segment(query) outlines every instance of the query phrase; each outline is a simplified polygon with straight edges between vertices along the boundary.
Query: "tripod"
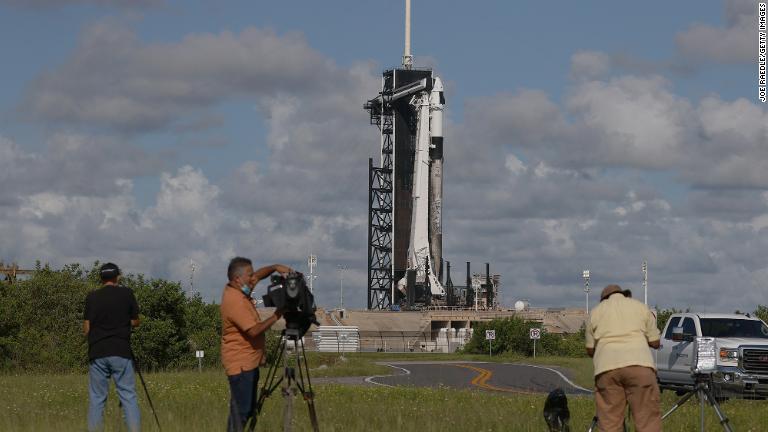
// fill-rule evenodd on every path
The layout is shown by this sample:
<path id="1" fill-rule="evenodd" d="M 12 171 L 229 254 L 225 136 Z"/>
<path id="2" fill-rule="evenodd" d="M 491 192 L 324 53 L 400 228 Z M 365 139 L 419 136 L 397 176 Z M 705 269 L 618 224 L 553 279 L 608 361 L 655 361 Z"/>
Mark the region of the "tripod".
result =
<path id="1" fill-rule="evenodd" d="M 281 391 L 284 397 L 283 428 L 284 432 L 290 432 L 292 427 L 293 403 L 294 396 L 299 392 L 307 403 L 313 431 L 319 432 L 319 428 L 314 403 L 314 399 L 304 345 L 299 329 L 295 328 L 287 322 L 287 328 L 283 332 L 283 337 L 278 347 L 275 348 L 277 356 L 275 362 L 271 365 L 254 408 L 254 413 L 249 422 L 248 431 L 254 431 L 258 417 L 266 400 L 278 386 L 282 383 Z M 293 341 L 295 349 L 294 353 L 286 353 L 288 341 Z M 278 366 L 283 361 L 283 375 L 278 378 L 277 374 Z M 298 378 L 295 374 L 298 369 Z"/>
<path id="2" fill-rule="evenodd" d="M 144 389 L 146 397 L 152 411 L 158 430 L 161 431 L 161 427 L 153 404 L 144 379 L 140 369 L 138 361 L 131 348 L 131 355 L 134 368 L 136 372 L 140 379 L 140 381 Z"/>
<path id="3" fill-rule="evenodd" d="M 701 424 L 700 429 L 703 432 L 705 429 L 705 398 L 714 410 L 718 417 L 721 425 L 726 432 L 733 432 L 729 424 L 729 420 L 723 412 L 714 396 L 710 387 L 711 375 L 696 374 L 695 377 L 695 387 L 682 397 L 667 413 L 662 416 L 662 421 L 675 411 L 693 396 L 696 395 L 700 403 L 700 420 Z"/>

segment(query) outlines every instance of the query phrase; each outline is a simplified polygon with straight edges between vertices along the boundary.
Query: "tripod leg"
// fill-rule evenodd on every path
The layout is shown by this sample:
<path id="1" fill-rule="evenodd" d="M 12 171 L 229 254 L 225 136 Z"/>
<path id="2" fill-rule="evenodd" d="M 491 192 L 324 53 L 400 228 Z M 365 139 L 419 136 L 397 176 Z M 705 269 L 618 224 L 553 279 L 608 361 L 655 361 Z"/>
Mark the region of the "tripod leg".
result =
<path id="1" fill-rule="evenodd" d="M 269 397 L 282 380 L 282 376 L 279 381 L 275 382 L 277 378 L 277 366 L 281 361 L 285 355 L 286 341 L 282 340 L 280 344 L 274 349 L 278 350 L 275 357 L 274 354 L 275 362 L 271 365 L 269 369 L 257 401 L 255 413 L 259 414 L 267 397 Z"/>
<path id="2" fill-rule="evenodd" d="M 289 363 L 288 357 L 286 355 L 285 374 L 282 391 L 285 401 L 284 410 L 283 412 L 284 432 L 290 432 L 292 428 L 293 406 L 293 401 L 295 394 L 294 388 L 295 386 L 295 375 L 293 367 Z"/>
<path id="3" fill-rule="evenodd" d="M 697 391 L 693 390 L 684 395 L 669 411 L 662 416 L 662 421 L 665 419 L 676 410 L 692 397 L 696 392 Z"/>
<path id="4" fill-rule="evenodd" d="M 705 430 L 705 399 L 706 395 L 705 391 L 706 387 L 702 384 L 698 385 L 697 395 L 699 400 L 700 408 L 700 430 L 703 431 Z"/>
<path id="5" fill-rule="evenodd" d="M 314 432 L 319 432 L 319 427 L 314 402 L 314 391 L 313 393 L 311 382 L 308 365 L 306 358 L 305 348 L 302 340 L 300 340 L 301 357 L 297 357 L 303 360 L 303 368 L 299 364 L 299 377 L 300 381 L 298 386 L 303 396 L 307 403 L 311 423 Z M 305 375 L 307 385 L 305 388 L 304 381 Z M 305 391 L 307 387 L 309 391 Z"/>
<path id="6" fill-rule="evenodd" d="M 715 411 L 720 421 L 721 425 L 726 432 L 733 432 L 729 424 L 729 420 L 725 414 L 722 411 L 710 388 L 706 387 L 705 389 L 707 397 L 708 397 L 711 405 Z"/>
<path id="7" fill-rule="evenodd" d="M 592 420 L 591 424 L 587 432 L 593 432 L 595 431 L 598 424 L 598 417 L 596 416 L 594 416 Z"/>
<path id="8" fill-rule="evenodd" d="M 278 357 L 273 356 L 276 360 L 269 368 L 261 390 L 258 394 L 258 398 L 254 398 L 254 406 L 251 417 L 246 426 L 245 430 L 252 432 L 255 430 L 258 417 L 260 414 L 266 400 L 282 381 L 282 378 L 276 382 L 277 374 L 277 366 L 284 355 L 285 349 L 285 340 L 282 340 L 280 344 L 276 347 L 274 352 Z M 258 381 L 254 385 L 258 388 Z"/>
<path id="9" fill-rule="evenodd" d="M 292 422 L 293 395 L 292 389 L 288 388 L 283 390 L 283 393 L 285 397 L 285 404 L 283 413 L 284 429 L 283 427 L 284 432 L 291 432 Z"/>

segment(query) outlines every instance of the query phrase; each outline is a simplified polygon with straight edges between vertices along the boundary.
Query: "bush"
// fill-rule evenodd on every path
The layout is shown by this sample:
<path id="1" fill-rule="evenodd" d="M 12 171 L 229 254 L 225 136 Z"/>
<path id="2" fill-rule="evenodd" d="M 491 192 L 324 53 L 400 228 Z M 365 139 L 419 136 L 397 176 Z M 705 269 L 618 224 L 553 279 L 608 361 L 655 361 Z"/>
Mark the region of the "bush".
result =
<path id="1" fill-rule="evenodd" d="M 0 350 L 3 360 L 0 366 L 6 369 L 39 370 L 58 372 L 85 368 L 87 361 L 87 343 L 82 333 L 83 312 L 86 294 L 92 287 L 86 271 L 78 265 L 65 266 L 61 271 L 51 270 L 48 266 L 42 267 L 38 264 L 36 270 L 30 279 L 11 284 L 5 282 L 0 293 Z"/>
<path id="2" fill-rule="evenodd" d="M 464 347 L 463 352 L 480 354 L 489 352 L 489 341 L 485 339 L 485 330 L 495 330 L 496 337 L 492 345 L 492 353 L 506 353 L 527 356 L 533 355 L 533 342 L 530 338 L 530 328 L 541 328 L 540 323 L 526 321 L 517 317 L 511 317 L 502 319 L 496 319 L 489 322 L 482 322 L 474 327 L 472 338 Z M 536 345 L 537 353 L 557 356 L 582 357 L 586 355 L 584 347 L 584 327 L 578 333 L 561 335 L 549 333 L 544 330 L 541 331 L 541 338 Z"/>
<path id="3" fill-rule="evenodd" d="M 84 305 L 87 294 L 100 286 L 98 275 L 99 262 L 88 271 L 78 264 L 64 266 L 60 271 L 38 264 L 30 279 L 14 283 L 0 282 L 0 370 L 27 370 L 53 372 L 84 371 L 87 367 L 87 340 L 82 331 Z M 158 279 L 145 279 L 143 275 L 128 275 L 120 282 L 133 290 L 139 304 L 141 324 L 133 333 L 132 346 L 141 368 L 149 370 L 185 368 L 197 366 L 194 350 L 205 350 L 204 364 L 212 366 L 220 364 L 220 318 L 218 305 L 204 303 L 199 295 L 191 298 L 186 297 L 179 283 Z"/>

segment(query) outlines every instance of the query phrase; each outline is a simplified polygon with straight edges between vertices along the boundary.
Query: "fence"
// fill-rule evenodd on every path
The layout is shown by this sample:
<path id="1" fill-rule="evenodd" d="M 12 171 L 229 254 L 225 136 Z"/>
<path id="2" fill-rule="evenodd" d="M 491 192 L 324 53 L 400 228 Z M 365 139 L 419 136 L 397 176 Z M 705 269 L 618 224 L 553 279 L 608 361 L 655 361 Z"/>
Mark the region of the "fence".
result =
<path id="1" fill-rule="evenodd" d="M 307 349 L 328 352 L 454 352 L 468 342 L 472 334 L 472 329 L 439 329 L 435 331 L 358 331 L 357 327 L 341 326 L 322 326 L 309 334 L 311 343 L 307 342 Z"/>

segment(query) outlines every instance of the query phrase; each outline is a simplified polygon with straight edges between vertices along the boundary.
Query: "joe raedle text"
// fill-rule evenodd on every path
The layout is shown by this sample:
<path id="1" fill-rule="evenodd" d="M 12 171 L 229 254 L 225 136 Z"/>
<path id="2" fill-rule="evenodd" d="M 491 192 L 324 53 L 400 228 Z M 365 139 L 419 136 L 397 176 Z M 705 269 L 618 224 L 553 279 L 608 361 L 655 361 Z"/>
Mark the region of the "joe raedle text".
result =
<path id="1" fill-rule="evenodd" d="M 758 96 L 761 102 L 766 103 L 766 30 L 767 26 L 766 21 L 766 2 L 760 2 L 758 5 L 758 38 L 759 43 L 758 54 Z"/>

